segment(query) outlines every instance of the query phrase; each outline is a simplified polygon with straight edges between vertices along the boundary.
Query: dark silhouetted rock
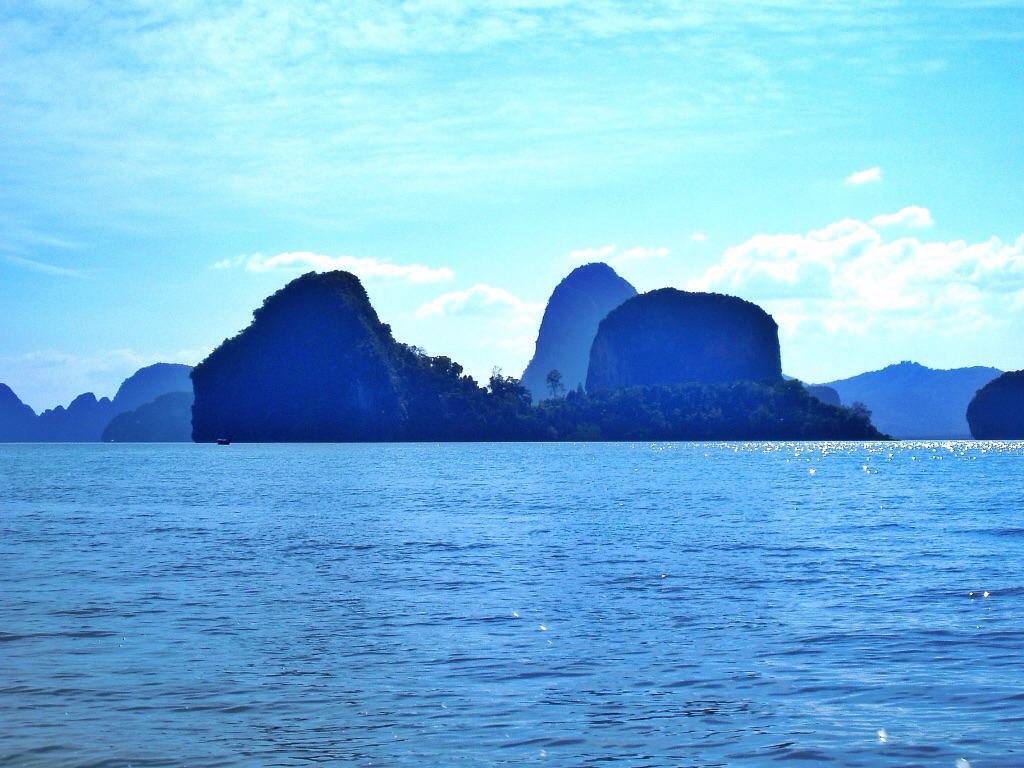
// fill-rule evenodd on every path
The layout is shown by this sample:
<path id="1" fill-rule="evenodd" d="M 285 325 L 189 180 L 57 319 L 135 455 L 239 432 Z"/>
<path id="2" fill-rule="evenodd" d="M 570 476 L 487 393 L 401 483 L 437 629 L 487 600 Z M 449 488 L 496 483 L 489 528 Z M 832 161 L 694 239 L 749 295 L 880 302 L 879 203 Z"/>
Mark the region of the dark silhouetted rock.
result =
<path id="1" fill-rule="evenodd" d="M 192 412 L 193 396 L 191 391 L 163 394 L 151 402 L 140 406 L 134 410 L 119 414 L 107 425 L 102 434 L 102 440 L 106 442 L 189 442 L 192 438 Z"/>
<path id="2" fill-rule="evenodd" d="M 193 437 L 200 442 L 225 437 L 235 441 L 362 441 L 519 439 L 537 433 L 539 426 L 531 421 L 528 394 L 524 405 L 516 380 L 492 377 L 493 393 L 481 388 L 458 364 L 445 357 L 429 357 L 418 350 L 395 341 L 388 326 L 380 322 L 356 276 L 340 271 L 321 274 L 311 273 L 298 278 L 266 300 L 247 329 L 222 344 L 194 370 Z"/>
<path id="3" fill-rule="evenodd" d="M 611 390 L 628 387 L 670 385 L 692 382 L 713 384 L 741 381 L 773 383 L 782 379 L 777 325 L 770 315 L 756 305 L 735 297 L 709 293 L 694 293 L 666 288 L 633 297 L 615 309 L 601 322 L 591 350 L 587 383 L 587 391 Z"/>
<path id="4" fill-rule="evenodd" d="M 1003 374 L 988 383 L 978 391 L 969 404 L 966 413 L 966 417 L 972 436 L 978 439 L 992 439 L 1015 440 L 1024 439 L 1024 370 Z"/>
<path id="5" fill-rule="evenodd" d="M 805 385 L 806 389 L 811 396 L 828 405 L 841 406 L 841 399 L 839 394 L 833 387 L 822 385 Z"/>
<path id="6" fill-rule="evenodd" d="M 564 390 L 572 390 L 586 382 L 590 351 L 599 324 L 609 312 L 637 294 L 636 289 L 605 263 L 592 263 L 577 268 L 559 283 L 548 301 L 537 338 L 534 355 L 523 374 L 522 381 L 536 401 L 550 397 L 551 393 L 546 378 L 553 369 L 561 374 L 561 385 Z"/>
<path id="7" fill-rule="evenodd" d="M 878 429 L 897 438 L 912 439 L 968 439 L 970 431 L 965 414 L 969 403 L 977 391 L 1002 373 L 996 368 L 974 367 L 946 370 L 931 369 L 917 363 L 904 361 L 877 371 L 864 373 L 850 378 L 826 383 L 839 393 L 843 403 L 863 402 L 871 411 L 873 422 Z"/>
<path id="8" fill-rule="evenodd" d="M 545 440 L 610 439 L 812 438 L 829 439 L 866 439 L 879 437 L 864 413 L 828 406 L 809 396 L 800 383 L 780 381 L 777 339 L 757 324 L 776 326 L 755 306 L 725 297 L 698 295 L 696 301 L 714 331 L 700 335 L 712 348 L 698 361 L 706 366 L 730 359 L 729 375 L 759 376 L 759 381 L 634 388 L 591 394 L 571 390 L 565 398 L 547 400 L 533 407 L 529 392 L 517 379 L 495 372 L 484 390 L 447 357 L 430 357 L 393 339 L 389 328 L 379 320 L 357 278 L 345 272 L 303 275 L 267 299 L 245 331 L 226 341 L 194 369 L 193 438 L 200 443 L 225 438 L 235 441 Z M 759 369 L 751 347 L 760 332 L 776 345 L 760 355 L 770 362 Z M 740 339 L 737 343 L 719 326 L 725 326 Z"/>
<path id="9" fill-rule="evenodd" d="M 171 393 L 191 392 L 192 386 L 190 376 L 191 366 L 179 364 L 157 363 L 138 370 L 121 384 L 113 400 L 116 412 L 120 414 L 137 409 L 141 406 L 154 401 L 163 395 Z"/>
<path id="10" fill-rule="evenodd" d="M 0 383 L 0 442 L 17 442 L 33 440 L 36 416 L 31 407 L 23 403 L 7 385 Z"/>
<path id="11" fill-rule="evenodd" d="M 264 301 L 247 329 L 222 344 L 193 369 L 193 439 L 203 443 L 226 437 L 236 441 L 374 441 L 398 439 L 402 434 L 406 415 L 400 395 L 400 385 L 392 354 L 395 343 L 388 326 L 380 322 L 359 279 L 350 273 L 337 271 L 326 273 L 309 273 L 296 279 Z"/>

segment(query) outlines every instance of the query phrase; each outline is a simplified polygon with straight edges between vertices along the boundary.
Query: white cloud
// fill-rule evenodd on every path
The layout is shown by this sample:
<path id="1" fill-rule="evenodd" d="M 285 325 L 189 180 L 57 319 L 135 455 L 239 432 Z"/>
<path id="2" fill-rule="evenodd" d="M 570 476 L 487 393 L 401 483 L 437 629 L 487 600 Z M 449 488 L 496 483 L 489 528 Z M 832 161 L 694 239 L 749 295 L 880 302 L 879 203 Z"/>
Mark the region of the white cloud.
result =
<path id="1" fill-rule="evenodd" d="M 785 333 L 792 333 L 804 323 L 816 324 L 829 333 L 864 333 L 879 325 L 910 332 L 928 332 L 943 335 L 973 331 L 999 323 L 1011 322 L 1011 316 L 1023 309 L 1017 299 L 1024 290 L 1024 235 L 1009 243 L 995 237 L 980 242 L 923 240 L 915 237 L 888 237 L 875 221 L 880 218 L 888 225 L 890 217 L 878 217 L 867 222 L 848 218 L 804 234 L 761 234 L 725 251 L 718 262 L 687 286 L 692 290 L 713 290 L 736 294 L 761 303 L 774 315 Z M 920 222 L 924 217 L 914 212 L 899 219 Z"/>
<path id="2" fill-rule="evenodd" d="M 907 206 L 896 212 L 889 214 L 883 214 L 876 216 L 870 220 L 870 224 L 878 228 L 893 226 L 901 226 L 915 228 L 927 228 L 932 226 L 934 222 L 929 209 L 919 206 Z"/>
<path id="3" fill-rule="evenodd" d="M 318 271 L 346 270 L 363 279 L 374 279 L 397 280 L 413 283 L 433 283 L 449 281 L 454 278 L 454 272 L 448 267 L 430 267 L 418 264 L 396 264 L 369 258 L 363 258 L 346 255 L 332 256 L 306 251 L 284 252 L 271 256 L 256 254 L 225 259 L 210 265 L 214 269 L 223 269 L 241 267 L 250 272 L 263 272 L 293 269 L 310 269 Z"/>
<path id="4" fill-rule="evenodd" d="M 845 178 L 845 184 L 851 186 L 859 186 L 870 183 L 876 183 L 882 181 L 882 169 L 877 166 L 852 173 Z"/>
<path id="5" fill-rule="evenodd" d="M 625 264 L 669 257 L 671 250 L 663 246 L 636 246 L 621 250 L 616 245 L 606 245 L 604 246 L 573 250 L 568 255 L 568 260 L 571 264 L 578 265 L 595 262 L 604 262 L 614 266 L 621 266 Z"/>
<path id="6" fill-rule="evenodd" d="M 706 242 L 708 238 L 706 234 L 697 230 L 696 232 L 692 233 L 689 238 L 691 242 L 699 243 Z"/>
<path id="7" fill-rule="evenodd" d="M 416 318 L 425 318 L 437 316 L 466 315 L 505 316 L 516 324 L 530 324 L 538 322 L 544 308 L 543 304 L 524 301 L 505 289 L 481 283 L 461 291 L 455 291 L 442 294 L 418 308 L 415 313 Z"/>

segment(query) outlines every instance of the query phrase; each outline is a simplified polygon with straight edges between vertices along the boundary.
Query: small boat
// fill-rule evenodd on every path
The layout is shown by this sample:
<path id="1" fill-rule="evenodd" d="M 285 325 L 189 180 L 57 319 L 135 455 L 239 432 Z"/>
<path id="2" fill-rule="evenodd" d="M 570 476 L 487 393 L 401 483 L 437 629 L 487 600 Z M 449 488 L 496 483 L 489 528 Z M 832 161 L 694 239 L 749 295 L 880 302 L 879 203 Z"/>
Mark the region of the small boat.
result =
<path id="1" fill-rule="evenodd" d="M 230 439 L 226 438 L 219 438 L 216 440 L 216 444 L 219 445 L 223 446 L 230 445 L 231 443 Z"/>

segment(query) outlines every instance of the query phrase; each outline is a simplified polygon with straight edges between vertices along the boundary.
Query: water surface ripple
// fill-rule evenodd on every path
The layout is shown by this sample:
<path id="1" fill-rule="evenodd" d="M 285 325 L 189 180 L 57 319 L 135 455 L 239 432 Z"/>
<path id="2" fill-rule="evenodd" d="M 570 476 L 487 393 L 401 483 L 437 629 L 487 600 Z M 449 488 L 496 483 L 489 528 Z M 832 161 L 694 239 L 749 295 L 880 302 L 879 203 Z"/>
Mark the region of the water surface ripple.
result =
<path id="1" fill-rule="evenodd" d="M 795 763 L 842 766 L 1022 766 L 1024 758 L 1024 444 L 956 442 L 879 444 L 235 445 L 0 445 L 0 764 L 24 766 L 216 766 L 339 763 L 361 766 L 753 766 Z"/>

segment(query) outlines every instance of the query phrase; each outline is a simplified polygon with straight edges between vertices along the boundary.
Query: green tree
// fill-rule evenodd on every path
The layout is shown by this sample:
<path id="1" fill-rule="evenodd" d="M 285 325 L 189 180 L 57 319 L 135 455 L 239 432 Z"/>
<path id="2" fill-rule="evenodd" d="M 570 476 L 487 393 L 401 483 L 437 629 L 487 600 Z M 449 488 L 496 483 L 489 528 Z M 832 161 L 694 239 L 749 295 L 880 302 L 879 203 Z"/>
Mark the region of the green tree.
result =
<path id="1" fill-rule="evenodd" d="M 562 374 L 557 369 L 553 369 L 546 374 L 546 383 L 552 398 L 557 398 L 564 390 L 564 386 L 562 382 Z"/>

